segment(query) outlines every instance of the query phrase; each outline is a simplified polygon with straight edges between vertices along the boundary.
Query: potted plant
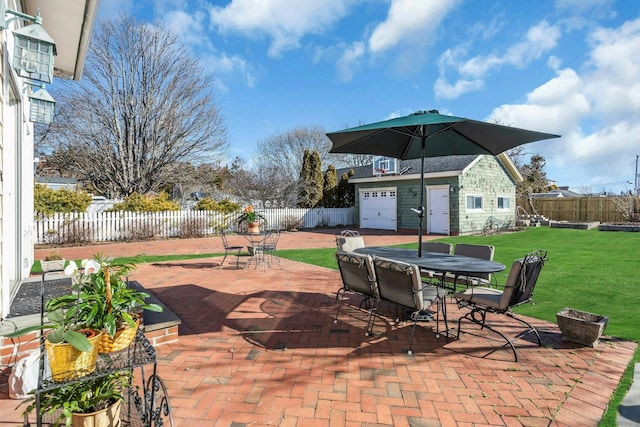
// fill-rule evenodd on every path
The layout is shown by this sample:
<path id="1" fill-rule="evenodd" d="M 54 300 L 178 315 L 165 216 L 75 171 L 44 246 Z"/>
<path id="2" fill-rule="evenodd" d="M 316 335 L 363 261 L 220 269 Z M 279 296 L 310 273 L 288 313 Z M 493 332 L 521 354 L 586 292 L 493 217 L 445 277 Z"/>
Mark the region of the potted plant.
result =
<path id="1" fill-rule="evenodd" d="M 43 325 L 36 325 L 22 329 L 6 335 L 8 337 L 16 337 L 38 330 L 53 329 L 45 335 L 45 345 L 53 381 L 62 381 L 85 376 L 94 371 L 96 365 L 98 346 L 102 338 L 102 332 L 88 328 L 78 320 L 76 310 L 65 310 L 61 308 L 47 310 L 48 323 Z"/>
<path id="2" fill-rule="evenodd" d="M 102 353 L 121 350 L 129 345 L 135 336 L 141 317 L 135 313 L 145 310 L 158 312 L 163 310 L 160 305 L 147 303 L 148 293 L 136 291 L 128 285 L 127 275 L 136 268 L 134 263 L 112 261 L 103 256 L 98 254 L 91 260 L 82 260 L 83 270 L 79 270 L 75 262 L 71 261 L 65 270 L 65 274 L 72 276 L 74 295 L 65 295 L 52 299 L 49 303 L 49 307 L 77 310 L 77 314 L 87 327 L 100 330 L 104 332 L 98 351 Z"/>
<path id="3" fill-rule="evenodd" d="M 120 410 L 121 404 L 124 399 L 124 392 L 131 384 L 131 373 L 124 371 L 67 385 L 40 393 L 40 415 L 53 417 L 53 425 L 58 426 L 62 424 L 69 426 L 120 426 Z M 23 415 L 31 414 L 37 407 L 34 396 L 21 404 L 28 404 L 24 411 Z"/>
<path id="4" fill-rule="evenodd" d="M 41 268 L 43 272 L 58 271 L 63 271 L 65 264 L 65 260 L 61 253 L 57 250 L 53 250 L 48 252 L 44 259 L 40 261 Z"/>
<path id="5" fill-rule="evenodd" d="M 237 224 L 240 226 L 246 224 L 248 233 L 259 233 L 260 231 L 259 227 L 260 225 L 258 221 L 260 218 L 266 225 L 267 221 L 261 214 L 257 213 L 252 205 L 248 205 L 250 206 L 245 207 L 241 215 L 238 216 L 237 220 Z"/>

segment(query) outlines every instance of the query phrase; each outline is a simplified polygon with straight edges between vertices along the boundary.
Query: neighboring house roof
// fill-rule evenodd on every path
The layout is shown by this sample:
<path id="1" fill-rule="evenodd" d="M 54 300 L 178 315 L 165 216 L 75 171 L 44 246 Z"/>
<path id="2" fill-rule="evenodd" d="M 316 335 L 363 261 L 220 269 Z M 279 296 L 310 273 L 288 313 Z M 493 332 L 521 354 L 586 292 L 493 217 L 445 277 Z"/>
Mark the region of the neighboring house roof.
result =
<path id="1" fill-rule="evenodd" d="M 54 72 L 55 76 L 79 81 L 82 73 L 90 39 L 98 9 L 99 0 L 23 0 L 24 12 L 35 17 L 39 8 L 42 19 L 42 26 L 55 42 L 57 54 L 55 58 Z"/>
<path id="2" fill-rule="evenodd" d="M 76 178 L 71 178 L 51 177 L 47 177 L 35 176 L 35 182 L 41 184 L 47 184 L 70 185 L 76 185 L 78 181 Z"/>
<path id="3" fill-rule="evenodd" d="M 424 172 L 427 176 L 438 177 L 456 176 L 462 174 L 479 159 L 480 155 L 452 155 L 454 156 L 430 157 L 425 159 L 424 168 Z M 419 176 L 421 159 L 412 159 L 410 160 L 398 160 L 398 168 L 399 174 L 393 174 L 383 175 L 379 178 L 374 174 L 372 165 L 368 165 L 352 168 L 345 168 L 337 170 L 338 179 L 340 179 L 343 173 L 353 169 L 354 174 L 350 179 L 351 182 L 364 182 L 371 179 L 413 179 Z M 502 162 L 508 172 L 516 182 L 522 180 L 522 177 L 511 161 L 508 156 L 502 154 L 497 156 L 498 161 Z"/>
<path id="4" fill-rule="evenodd" d="M 582 194 L 569 190 L 568 187 L 560 187 L 559 189 L 555 189 L 544 193 L 533 193 L 531 196 L 534 198 L 552 198 L 573 197 L 579 197 L 583 196 Z"/>

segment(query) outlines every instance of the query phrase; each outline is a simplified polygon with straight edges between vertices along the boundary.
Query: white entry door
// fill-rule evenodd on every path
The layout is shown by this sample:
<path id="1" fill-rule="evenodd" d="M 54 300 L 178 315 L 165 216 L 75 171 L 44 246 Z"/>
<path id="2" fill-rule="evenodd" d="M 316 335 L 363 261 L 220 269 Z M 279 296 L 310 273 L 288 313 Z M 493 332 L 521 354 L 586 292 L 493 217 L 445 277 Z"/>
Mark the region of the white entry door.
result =
<path id="1" fill-rule="evenodd" d="M 359 191 L 360 211 L 360 228 L 366 228 L 392 230 L 397 230 L 397 212 L 396 187 L 383 189 L 363 189 Z"/>
<path id="2" fill-rule="evenodd" d="M 440 234 L 449 235 L 450 231 L 449 210 L 449 186 L 443 187 L 427 187 L 427 232 L 431 234 Z"/>

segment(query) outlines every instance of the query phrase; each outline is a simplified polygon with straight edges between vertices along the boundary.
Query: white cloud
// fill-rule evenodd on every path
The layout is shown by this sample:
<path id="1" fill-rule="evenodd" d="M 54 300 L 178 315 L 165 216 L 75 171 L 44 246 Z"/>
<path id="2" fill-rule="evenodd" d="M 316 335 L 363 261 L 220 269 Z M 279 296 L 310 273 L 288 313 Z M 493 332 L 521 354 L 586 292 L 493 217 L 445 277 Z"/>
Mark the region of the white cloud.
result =
<path id="1" fill-rule="evenodd" d="M 581 75 L 571 69 L 559 70 L 554 78 L 529 93 L 523 103 L 503 105 L 493 110 L 490 117 L 501 119 L 511 125 L 562 134 L 562 139 L 535 143 L 533 151 L 541 152 L 546 159 L 551 173 L 564 176 L 569 182 L 559 184 L 594 186 L 596 190 L 601 190 L 599 184 L 618 192 L 625 189 L 625 181 L 633 176 L 630 170 L 640 143 L 640 18 L 613 29 L 598 28 L 592 31 L 590 39 L 591 45 L 590 59 L 584 66 Z"/>
<path id="2" fill-rule="evenodd" d="M 468 92 L 481 89 L 484 85 L 483 79 L 493 70 L 507 65 L 511 65 L 517 68 L 522 68 L 543 55 L 555 47 L 561 35 L 559 28 L 543 20 L 530 28 L 523 40 L 513 44 L 507 48 L 503 54 L 492 53 L 487 55 L 478 55 L 467 60 L 463 60 L 469 48 L 469 44 L 457 46 L 452 49 L 448 49 L 439 57 L 440 75 L 434 86 L 434 90 L 438 98 L 454 99 Z M 448 82 L 447 74 L 453 74 L 457 76 L 458 81 L 452 84 Z"/>
<path id="3" fill-rule="evenodd" d="M 211 24 L 223 34 L 237 33 L 253 39 L 258 36 L 267 36 L 273 39 L 268 49 L 268 54 L 273 57 L 280 57 L 284 51 L 298 47 L 302 38 L 308 34 L 321 34 L 325 32 L 337 21 L 346 15 L 352 1 L 336 0 L 310 1 L 270 0 L 232 0 L 226 7 L 212 6 L 210 10 Z"/>
<path id="4" fill-rule="evenodd" d="M 353 43 L 346 47 L 345 47 L 342 55 L 336 64 L 339 76 L 342 81 L 350 81 L 353 77 L 354 72 L 358 65 L 360 58 L 364 55 L 365 51 L 364 43 L 359 41 Z"/>
<path id="5" fill-rule="evenodd" d="M 450 0 L 391 0 L 387 19 L 375 27 L 368 41 L 369 50 L 374 53 L 385 51 L 396 47 L 402 43 L 409 43 L 413 45 L 426 45 L 432 38 L 433 34 L 449 11 L 453 9 L 458 2 Z"/>
<path id="6" fill-rule="evenodd" d="M 616 29 L 596 29 L 592 35 L 591 42 L 592 48 L 590 65 L 594 69 L 590 74 L 590 83 L 586 90 L 594 100 L 595 110 L 599 113 L 611 118 L 638 119 L 640 112 L 640 19 L 628 22 Z"/>
<path id="7" fill-rule="evenodd" d="M 579 125 L 580 121 L 590 114 L 590 104 L 581 89 L 583 83 L 580 77 L 572 69 L 566 69 L 558 72 L 555 77 L 527 94 L 525 102 L 521 104 L 511 104 L 503 105 L 493 110 L 488 121 L 498 120 L 509 125 L 553 133 L 563 134 L 575 130 Z"/>
<path id="8" fill-rule="evenodd" d="M 437 98 L 456 98 L 465 93 L 480 90 L 484 86 L 484 82 L 481 80 L 457 80 L 454 85 L 449 84 L 446 79 L 438 78 L 434 84 L 434 91 Z"/>
<path id="9" fill-rule="evenodd" d="M 561 34 L 558 27 L 549 25 L 545 20 L 530 28 L 524 41 L 515 44 L 508 49 L 502 61 L 518 67 L 523 67 L 533 60 L 539 58 L 545 53 L 555 47 Z"/>

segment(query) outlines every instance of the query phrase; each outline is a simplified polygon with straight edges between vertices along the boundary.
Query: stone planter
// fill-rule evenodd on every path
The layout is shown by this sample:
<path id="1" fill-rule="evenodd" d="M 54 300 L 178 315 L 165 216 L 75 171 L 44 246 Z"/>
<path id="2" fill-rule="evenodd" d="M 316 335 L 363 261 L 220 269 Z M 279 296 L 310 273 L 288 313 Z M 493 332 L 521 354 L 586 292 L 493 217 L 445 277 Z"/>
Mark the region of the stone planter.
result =
<path id="1" fill-rule="evenodd" d="M 599 315 L 567 308 L 565 308 L 556 314 L 557 323 L 563 335 L 562 338 L 565 340 L 581 344 L 590 347 L 596 346 L 608 323 L 608 318 L 604 316 Z"/>
<path id="2" fill-rule="evenodd" d="M 42 260 L 40 261 L 41 267 L 43 272 L 60 271 L 63 271 L 65 266 L 65 259 L 60 259 L 62 260 Z"/>

